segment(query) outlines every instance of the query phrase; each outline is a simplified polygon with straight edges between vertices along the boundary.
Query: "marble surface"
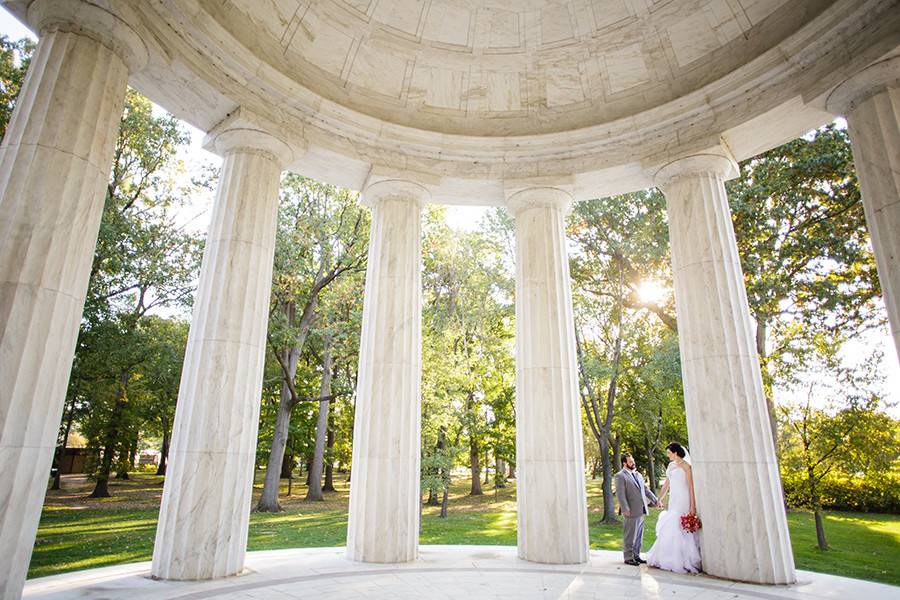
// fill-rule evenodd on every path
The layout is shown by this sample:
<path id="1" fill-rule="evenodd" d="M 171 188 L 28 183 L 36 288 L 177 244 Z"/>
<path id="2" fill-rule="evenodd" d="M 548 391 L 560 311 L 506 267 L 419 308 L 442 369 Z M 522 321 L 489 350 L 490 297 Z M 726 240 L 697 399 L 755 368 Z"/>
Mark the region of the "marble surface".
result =
<path id="1" fill-rule="evenodd" d="M 162 107 L 206 131 L 240 107 L 270 118 L 291 145 L 308 147 L 308 152 L 286 167 L 301 174 L 360 191 L 373 168 L 402 166 L 410 177 L 432 177 L 431 195 L 434 202 L 503 205 L 505 178 L 574 177 L 573 196 L 579 200 L 643 189 L 652 184 L 652 174 L 661 164 L 723 140 L 740 160 L 789 140 L 832 118 L 817 101 L 832 87 L 898 46 L 899 0 L 327 0 L 159 0 L 77 0 L 98 6 L 135 30 L 148 51 L 146 65 L 131 76 L 131 84 Z M 1 0 L 19 19 L 36 26 L 28 0 Z"/>
<path id="2" fill-rule="evenodd" d="M 165 579 L 192 580 L 232 575 L 243 570 L 257 441 L 258 418 L 265 354 L 281 166 L 281 160 L 269 150 L 274 144 L 269 134 L 244 128 L 234 131 L 227 128 L 213 136 L 224 157 L 196 295 L 174 423 L 170 453 L 153 556 L 152 575 Z"/>
<path id="3" fill-rule="evenodd" d="M 582 563 L 588 559 L 588 537 L 581 412 L 579 400 L 574 324 L 565 231 L 565 216 L 572 197 L 564 191 L 553 188 L 530 188 L 515 193 L 509 200 L 516 227 L 516 454 L 518 541 L 519 558 L 541 563 L 569 564 Z"/>
<path id="4" fill-rule="evenodd" d="M 855 165 L 859 179 L 867 223 L 876 259 L 878 273 L 897 355 L 900 360 L 900 56 L 870 67 L 839 87 L 843 102 L 835 108 L 847 118 Z"/>
<path id="5" fill-rule="evenodd" d="M 17 599 L 26 575 L 53 455 L 82 313 L 128 75 L 126 65 L 115 53 L 87 36 L 55 30 L 42 35 L 0 150 L 0 481 L 0 599 Z"/>
<path id="6" fill-rule="evenodd" d="M 364 190 L 362 202 L 372 208 L 372 218 L 364 300 L 354 427 L 347 556 L 358 561 L 381 563 L 412 561 L 418 554 L 420 500 L 421 338 L 421 210 L 428 193 L 417 183 L 400 180 L 383 180 Z"/>
<path id="7" fill-rule="evenodd" d="M 283 600 L 308 598 L 390 600 L 402 599 L 587 600 L 894 600 L 900 591 L 897 587 L 799 570 L 796 584 L 783 586 L 765 586 L 729 582 L 702 575 L 678 575 L 655 569 L 622 565 L 620 552 L 592 551 L 586 564 L 577 566 L 541 565 L 517 559 L 515 547 L 487 546 L 422 546 L 418 560 L 400 565 L 375 565 L 348 561 L 343 548 L 298 549 L 247 553 L 247 569 L 241 576 L 204 582 L 155 581 L 148 578 L 150 563 L 139 563 L 52 576 L 27 582 L 24 597 L 30 600 L 198 600 L 212 598 L 223 600 Z"/>
<path id="8" fill-rule="evenodd" d="M 213 20 L 264 62 L 268 62 L 318 94 L 360 112 L 398 124 L 437 131 L 475 135 L 517 135 L 560 130 L 625 116 L 703 85 L 782 41 L 798 26 L 824 10 L 831 2 L 816 0 L 669 0 L 664 4 L 649 0 L 476 0 L 419 0 L 308 2 L 277 0 L 236 0 L 227 4 L 207 2 L 202 6 Z"/>
<path id="9" fill-rule="evenodd" d="M 698 512 L 704 524 L 700 536 L 704 571 L 719 577 L 762 583 L 792 583 L 796 577 L 777 463 L 739 258 L 723 180 L 735 168 L 724 151 L 717 155 L 710 153 L 673 162 L 660 172 L 659 185 L 666 197 L 685 402 Z"/>

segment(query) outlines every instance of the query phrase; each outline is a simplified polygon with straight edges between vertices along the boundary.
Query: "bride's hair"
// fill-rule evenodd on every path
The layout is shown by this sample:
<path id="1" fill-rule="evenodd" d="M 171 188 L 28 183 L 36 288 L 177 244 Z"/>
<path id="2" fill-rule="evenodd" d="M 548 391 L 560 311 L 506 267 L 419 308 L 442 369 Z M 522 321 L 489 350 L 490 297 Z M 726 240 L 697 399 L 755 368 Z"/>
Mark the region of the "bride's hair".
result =
<path id="1" fill-rule="evenodd" d="M 668 450 L 676 454 L 681 458 L 683 458 L 686 456 L 686 452 L 683 446 L 676 442 L 672 442 L 667 446 L 667 450 Z"/>

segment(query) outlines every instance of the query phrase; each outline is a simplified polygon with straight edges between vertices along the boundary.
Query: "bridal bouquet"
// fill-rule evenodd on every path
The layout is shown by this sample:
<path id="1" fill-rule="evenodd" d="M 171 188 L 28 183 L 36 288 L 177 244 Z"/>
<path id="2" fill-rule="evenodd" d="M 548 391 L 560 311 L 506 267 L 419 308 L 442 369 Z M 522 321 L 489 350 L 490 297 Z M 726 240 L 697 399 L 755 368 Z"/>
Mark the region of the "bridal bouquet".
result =
<path id="1" fill-rule="evenodd" d="M 681 516 L 680 520 L 682 529 L 689 533 L 694 533 L 701 529 L 702 525 L 701 521 L 697 515 L 693 514 L 686 514 Z"/>

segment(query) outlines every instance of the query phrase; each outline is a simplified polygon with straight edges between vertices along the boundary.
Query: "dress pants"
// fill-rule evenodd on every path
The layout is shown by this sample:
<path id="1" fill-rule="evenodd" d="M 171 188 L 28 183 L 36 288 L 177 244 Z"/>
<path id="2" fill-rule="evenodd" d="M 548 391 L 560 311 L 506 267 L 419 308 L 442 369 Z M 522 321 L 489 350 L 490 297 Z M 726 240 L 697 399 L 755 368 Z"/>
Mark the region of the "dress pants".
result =
<path id="1" fill-rule="evenodd" d="M 625 561 L 631 561 L 640 558 L 640 552 L 641 548 L 644 524 L 644 514 L 634 517 L 625 517 L 624 522 L 623 540 L 624 554 Z"/>

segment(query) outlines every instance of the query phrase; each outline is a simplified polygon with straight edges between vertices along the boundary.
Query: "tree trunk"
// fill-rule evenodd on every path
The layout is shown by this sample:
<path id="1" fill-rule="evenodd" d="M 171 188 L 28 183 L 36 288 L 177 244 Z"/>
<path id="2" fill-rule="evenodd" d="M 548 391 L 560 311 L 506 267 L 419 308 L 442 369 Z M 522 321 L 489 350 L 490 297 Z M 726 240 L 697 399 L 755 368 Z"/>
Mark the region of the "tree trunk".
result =
<path id="1" fill-rule="evenodd" d="M 821 550 L 828 550 L 829 548 L 825 535 L 822 517 L 820 510 L 816 509 L 814 513 L 817 540 L 818 548 Z"/>
<path id="2" fill-rule="evenodd" d="M 615 468 L 616 471 L 621 470 L 622 468 L 621 441 L 619 432 L 617 432 L 614 438 L 613 449 L 613 456 Z"/>
<path id="3" fill-rule="evenodd" d="M 449 487 L 449 484 L 445 482 L 445 484 L 443 487 L 443 492 L 441 504 L 440 514 L 440 518 L 447 518 L 448 514 Z"/>
<path id="4" fill-rule="evenodd" d="M 816 483 L 815 469 L 810 462 L 807 453 L 807 473 L 810 496 L 811 503 L 814 511 L 814 515 L 818 548 L 823 551 L 829 549 L 825 534 L 823 521 L 821 515 L 821 504 Z"/>
<path id="5" fill-rule="evenodd" d="M 291 413 L 294 406 L 294 402 L 288 382 L 293 382 L 296 375 L 297 366 L 306 337 L 315 317 L 316 295 L 314 294 L 304 308 L 300 321 L 298 333 L 291 346 L 279 352 L 280 362 L 286 366 L 287 373 L 282 372 L 282 385 L 274 433 L 261 496 L 255 510 L 261 512 L 277 512 L 282 510 L 278 500 L 280 480 L 280 468 L 282 463 L 287 441 Z M 296 314 L 296 303 L 288 302 L 283 305 L 288 327 L 294 327 Z"/>
<path id="6" fill-rule="evenodd" d="M 333 423 L 330 422 L 328 430 L 326 445 L 325 481 L 323 488 L 323 491 L 328 492 L 335 492 L 334 481 L 333 475 L 334 471 L 333 459 L 332 455 L 335 438 L 335 435 Z"/>
<path id="7" fill-rule="evenodd" d="M 171 431 L 166 427 L 163 436 L 159 462 L 156 475 L 165 476 L 167 467 L 167 459 L 169 451 Z"/>
<path id="8" fill-rule="evenodd" d="M 485 452 L 484 461 L 483 466 L 484 464 L 484 479 L 483 483 L 486 487 L 490 482 L 489 477 L 490 473 L 489 464 L 489 454 L 487 450 Z"/>
<path id="9" fill-rule="evenodd" d="M 483 494 L 481 485 L 480 472 L 480 460 L 479 451 L 475 437 L 470 435 L 470 452 L 471 474 L 471 486 L 470 495 L 474 496 Z"/>
<path id="10" fill-rule="evenodd" d="M 756 349 L 758 354 L 764 386 L 764 391 L 773 443 L 775 447 L 776 457 L 778 457 L 778 447 L 777 422 L 770 374 L 768 368 L 768 357 L 766 347 L 767 326 L 765 317 L 761 315 L 757 315 L 757 325 L 755 334 Z"/>
<path id="11" fill-rule="evenodd" d="M 515 479 L 515 467 L 514 463 L 510 463 L 509 462 L 508 467 L 507 479 Z"/>
<path id="12" fill-rule="evenodd" d="M 256 507 L 258 512 L 280 512 L 282 508 L 278 500 L 281 468 L 285 450 L 292 407 L 290 393 L 286 384 L 282 382 L 282 387 L 271 449 L 266 468 L 262 493 Z"/>
<path id="13" fill-rule="evenodd" d="M 613 369 L 607 392 L 605 421 L 601 431 L 600 440 L 600 457 L 602 466 L 603 480 L 602 486 L 603 491 L 604 516 L 601 522 L 605 524 L 618 523 L 612 489 L 613 470 L 610 455 L 610 442 L 609 437 L 613 420 L 614 404 L 617 391 L 617 380 L 620 368 L 622 337 L 621 326 L 620 324 L 613 356 Z"/>
<path id="14" fill-rule="evenodd" d="M 94 489 L 90 495 L 91 498 L 102 498 L 109 497 L 108 482 L 112 467 L 120 420 L 125 407 L 127 386 L 130 374 L 123 369 L 120 373 L 119 387 L 113 410 L 107 429 L 101 464 Z"/>
<path id="15" fill-rule="evenodd" d="M 294 460 L 292 452 L 286 450 L 283 457 L 280 470 L 280 479 L 287 479 L 292 478 L 294 467 Z"/>
<path id="16" fill-rule="evenodd" d="M 601 521 L 604 524 L 615 524 L 619 522 L 616 513 L 615 503 L 613 495 L 612 484 L 613 475 L 612 464 L 610 457 L 609 441 L 603 435 L 600 442 L 600 457 L 602 469 L 603 481 L 602 480 L 603 512 L 604 515 Z"/>
<path id="17" fill-rule="evenodd" d="M 655 494 L 657 490 L 657 478 L 655 468 L 655 462 L 654 457 L 655 447 L 651 443 L 649 436 L 646 436 L 646 440 L 648 448 L 648 472 L 650 488 Z"/>
<path id="18" fill-rule="evenodd" d="M 331 391 L 331 382 L 333 365 L 331 356 L 330 339 L 326 336 L 324 344 L 322 362 L 322 379 L 320 389 L 320 399 L 324 399 L 319 402 L 314 453 L 310 473 L 310 482 L 305 500 L 323 501 L 322 480 L 326 442 L 328 432 L 328 422 Z"/>
<path id="19" fill-rule="evenodd" d="M 61 490 L 61 472 L 63 468 L 68 438 L 74 418 L 74 406 L 75 400 L 73 396 L 67 412 L 64 432 L 57 456 L 57 468 L 51 488 L 53 490 Z"/>
<path id="20" fill-rule="evenodd" d="M 137 436 L 136 434 L 128 446 L 127 453 L 120 457 L 120 459 L 116 475 L 116 479 L 123 480 L 129 480 L 129 471 L 134 471 L 138 442 Z"/>

